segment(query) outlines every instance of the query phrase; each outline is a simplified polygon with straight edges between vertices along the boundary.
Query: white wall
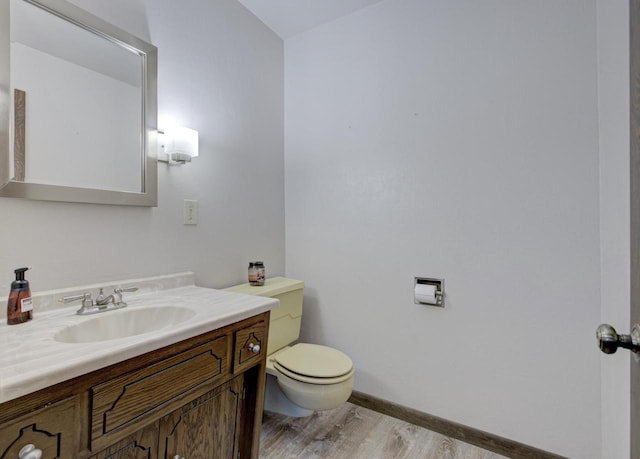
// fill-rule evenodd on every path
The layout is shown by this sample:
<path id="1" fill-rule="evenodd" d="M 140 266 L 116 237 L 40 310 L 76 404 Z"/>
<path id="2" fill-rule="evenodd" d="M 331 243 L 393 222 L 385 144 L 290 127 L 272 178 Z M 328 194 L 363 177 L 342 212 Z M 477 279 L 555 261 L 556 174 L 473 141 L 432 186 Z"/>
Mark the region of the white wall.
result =
<path id="1" fill-rule="evenodd" d="M 598 101 L 599 123 L 600 174 L 601 282 L 601 321 L 615 326 L 621 334 L 629 332 L 630 279 L 630 257 L 629 122 L 629 9 L 627 0 L 617 0 L 612 2 L 597 2 L 598 40 Z M 629 407 L 630 387 L 630 360 L 627 352 L 619 352 L 613 355 L 601 355 L 602 381 L 602 458 L 628 458 L 630 453 Z"/>
<path id="2" fill-rule="evenodd" d="M 584 458 L 601 457 L 600 357 L 593 336 L 600 319 L 600 268 L 596 1 L 464 0 L 388 0 L 285 41 L 286 275 L 306 281 L 303 339 L 344 349 L 356 364 L 357 390 L 562 455 Z M 447 296 L 445 309 L 413 305 L 412 276 L 445 277 Z"/>
<path id="3" fill-rule="evenodd" d="M 602 417 L 600 413 L 599 357 L 594 352 L 594 326 L 604 320 L 625 329 L 628 273 L 627 195 L 628 84 L 625 79 L 627 2 L 555 1 L 390 0 L 286 41 L 287 275 L 306 280 L 304 338 L 345 349 L 358 365 L 356 389 L 571 457 L 600 457 L 600 418 L 603 432 L 601 457 L 627 457 L 628 446 L 624 394 L 628 364 L 624 354 L 602 359 Z M 271 275 L 284 273 L 282 140 L 283 43 L 234 0 L 212 2 L 155 0 L 74 0 L 76 4 L 159 46 L 159 106 L 161 119 L 172 118 L 200 131 L 201 156 L 188 167 L 159 169 L 159 207 L 154 209 L 39 202 L 1 198 L 0 295 L 7 294 L 13 268 L 29 264 L 33 290 L 195 269 L 199 285 L 219 287 L 244 280 L 247 260 L 263 258 Z M 411 287 L 413 275 L 445 276 L 448 295 L 444 310 L 413 305 Z M 182 199 L 199 199 L 200 225 L 182 226 Z"/>
<path id="4" fill-rule="evenodd" d="M 1 198 L 0 253 L 0 296 L 7 293 L 15 267 L 32 266 L 28 275 L 33 291 L 111 280 L 193 270 L 199 285 L 221 287 L 245 280 L 248 260 L 263 259 L 270 275 L 284 273 L 283 68 L 283 42 L 235 0 L 200 1 L 140 0 L 74 0 L 76 4 L 159 47 L 159 115 L 162 120 L 170 118 L 200 132 L 200 156 L 188 166 L 172 168 L 159 164 L 159 204 L 157 208 L 144 208 L 41 202 Z M 197 199 L 199 203 L 199 225 L 183 226 L 183 199 Z M 51 154 L 61 154 L 65 145 L 52 144 Z"/>

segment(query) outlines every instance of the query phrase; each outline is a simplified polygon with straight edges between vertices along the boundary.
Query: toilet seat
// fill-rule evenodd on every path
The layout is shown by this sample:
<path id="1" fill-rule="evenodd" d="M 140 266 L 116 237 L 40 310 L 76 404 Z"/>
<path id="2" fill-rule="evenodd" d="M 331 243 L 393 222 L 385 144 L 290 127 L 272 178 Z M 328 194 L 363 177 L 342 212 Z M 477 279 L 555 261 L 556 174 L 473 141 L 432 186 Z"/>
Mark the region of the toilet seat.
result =
<path id="1" fill-rule="evenodd" d="M 309 377 L 290 371 L 285 368 L 281 367 L 277 362 L 274 362 L 274 367 L 277 371 L 286 376 L 297 381 L 306 383 L 310 384 L 323 385 L 339 384 L 353 377 L 355 370 L 353 369 L 348 373 L 342 376 L 333 378 L 319 378 Z"/>
<path id="2" fill-rule="evenodd" d="M 305 343 L 299 343 L 272 356 L 272 361 L 274 368 L 283 374 L 298 381 L 314 384 L 338 384 L 352 377 L 355 370 L 351 359 L 343 353 L 330 347 Z"/>

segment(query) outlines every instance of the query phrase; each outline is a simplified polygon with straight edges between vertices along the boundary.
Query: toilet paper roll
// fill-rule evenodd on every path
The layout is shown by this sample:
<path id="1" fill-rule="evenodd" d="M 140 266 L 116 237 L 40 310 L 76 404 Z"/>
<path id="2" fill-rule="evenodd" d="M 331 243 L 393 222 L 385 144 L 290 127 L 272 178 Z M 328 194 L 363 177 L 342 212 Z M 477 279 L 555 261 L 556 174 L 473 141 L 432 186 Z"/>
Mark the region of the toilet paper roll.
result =
<path id="1" fill-rule="evenodd" d="M 436 286 L 432 284 L 416 284 L 414 292 L 415 297 L 415 301 L 420 303 L 433 304 L 437 304 L 436 291 Z"/>

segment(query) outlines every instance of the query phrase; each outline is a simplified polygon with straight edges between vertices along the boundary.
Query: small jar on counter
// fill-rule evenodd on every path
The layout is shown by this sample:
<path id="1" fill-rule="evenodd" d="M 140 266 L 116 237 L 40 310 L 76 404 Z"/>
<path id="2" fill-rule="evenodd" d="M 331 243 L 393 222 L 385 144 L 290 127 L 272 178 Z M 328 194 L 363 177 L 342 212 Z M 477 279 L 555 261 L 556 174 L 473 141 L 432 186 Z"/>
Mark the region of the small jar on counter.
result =
<path id="1" fill-rule="evenodd" d="M 248 275 L 249 284 L 253 286 L 263 286 L 265 283 L 265 277 L 266 279 L 264 263 L 261 261 L 257 261 L 255 262 L 249 262 Z"/>

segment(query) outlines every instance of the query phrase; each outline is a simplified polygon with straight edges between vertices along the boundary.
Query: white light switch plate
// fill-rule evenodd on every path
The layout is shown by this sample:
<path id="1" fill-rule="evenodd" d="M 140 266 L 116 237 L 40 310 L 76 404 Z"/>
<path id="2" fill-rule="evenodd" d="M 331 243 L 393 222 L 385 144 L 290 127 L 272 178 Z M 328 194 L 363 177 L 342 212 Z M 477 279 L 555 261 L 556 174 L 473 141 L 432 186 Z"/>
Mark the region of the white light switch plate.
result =
<path id="1" fill-rule="evenodd" d="M 198 211 L 197 200 L 188 200 L 184 199 L 184 225 L 198 225 Z"/>

